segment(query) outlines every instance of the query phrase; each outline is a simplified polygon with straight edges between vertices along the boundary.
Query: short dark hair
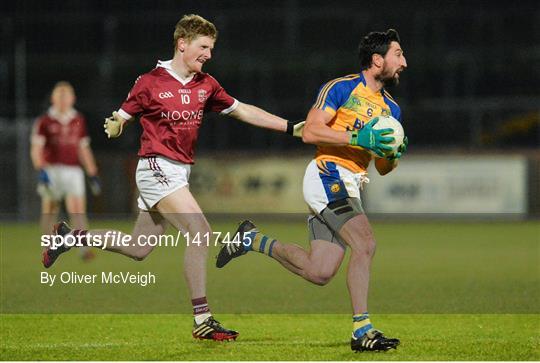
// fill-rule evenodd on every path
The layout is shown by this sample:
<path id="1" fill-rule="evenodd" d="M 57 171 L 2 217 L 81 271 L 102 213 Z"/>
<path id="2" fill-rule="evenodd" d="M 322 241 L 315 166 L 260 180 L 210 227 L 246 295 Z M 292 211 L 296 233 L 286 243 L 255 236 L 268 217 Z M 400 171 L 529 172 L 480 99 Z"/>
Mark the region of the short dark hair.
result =
<path id="1" fill-rule="evenodd" d="M 400 43 L 400 38 L 398 32 L 393 29 L 389 29 L 385 32 L 371 32 L 361 39 L 358 49 L 358 54 L 361 70 L 368 69 L 372 64 L 372 54 L 379 54 L 384 57 L 388 51 L 391 42 L 394 41 Z"/>

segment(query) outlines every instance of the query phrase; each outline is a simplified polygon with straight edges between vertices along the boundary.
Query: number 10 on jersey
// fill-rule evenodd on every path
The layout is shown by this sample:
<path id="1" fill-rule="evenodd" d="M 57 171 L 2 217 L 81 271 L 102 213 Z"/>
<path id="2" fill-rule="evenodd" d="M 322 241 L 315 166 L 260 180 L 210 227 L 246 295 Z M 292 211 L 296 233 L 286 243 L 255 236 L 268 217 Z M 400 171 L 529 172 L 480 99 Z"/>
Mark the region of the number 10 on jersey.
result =
<path id="1" fill-rule="evenodd" d="M 181 96 L 181 103 L 185 105 L 186 104 L 190 104 L 190 96 L 187 94 L 183 94 L 179 95 Z"/>

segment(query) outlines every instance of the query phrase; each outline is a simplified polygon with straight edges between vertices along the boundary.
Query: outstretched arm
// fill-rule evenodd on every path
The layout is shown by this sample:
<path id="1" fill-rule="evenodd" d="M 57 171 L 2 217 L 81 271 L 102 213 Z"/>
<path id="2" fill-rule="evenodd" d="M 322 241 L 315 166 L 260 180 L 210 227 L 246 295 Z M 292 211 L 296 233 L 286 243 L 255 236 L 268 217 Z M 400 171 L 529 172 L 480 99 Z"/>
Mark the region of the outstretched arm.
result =
<path id="1" fill-rule="evenodd" d="M 255 126 L 269 129 L 284 132 L 287 130 L 287 125 L 288 121 L 280 117 L 267 112 L 255 106 L 243 103 L 240 102 L 236 108 L 229 115 L 239 120 L 250 124 Z"/>
<path id="2" fill-rule="evenodd" d="M 229 115 L 239 120 L 255 126 L 278 131 L 285 132 L 290 135 L 297 137 L 302 137 L 302 134 L 304 126 L 304 121 L 295 122 L 289 121 L 280 117 L 267 112 L 262 109 L 255 106 L 243 103 L 240 102 L 236 108 Z"/>

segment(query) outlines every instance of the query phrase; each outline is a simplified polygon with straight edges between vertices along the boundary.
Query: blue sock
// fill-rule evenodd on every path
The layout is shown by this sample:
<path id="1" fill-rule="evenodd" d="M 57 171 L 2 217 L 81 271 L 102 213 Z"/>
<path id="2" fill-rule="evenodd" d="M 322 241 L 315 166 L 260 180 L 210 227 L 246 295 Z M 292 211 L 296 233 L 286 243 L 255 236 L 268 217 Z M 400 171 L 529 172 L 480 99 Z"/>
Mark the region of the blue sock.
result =
<path id="1" fill-rule="evenodd" d="M 246 234 L 244 235 L 246 236 L 241 237 L 243 247 L 245 251 L 252 251 L 253 249 L 253 243 L 258 232 L 254 231 Z"/>
<path id="2" fill-rule="evenodd" d="M 365 313 L 353 315 L 353 334 L 355 338 L 360 338 L 366 333 L 373 328 L 369 318 L 369 314 L 370 313 L 366 312 Z"/>
<path id="3" fill-rule="evenodd" d="M 254 232 L 247 233 L 243 239 L 243 245 L 245 251 L 253 251 L 261 253 L 272 257 L 273 248 L 276 240 L 269 237 L 259 232 L 254 231 Z"/>

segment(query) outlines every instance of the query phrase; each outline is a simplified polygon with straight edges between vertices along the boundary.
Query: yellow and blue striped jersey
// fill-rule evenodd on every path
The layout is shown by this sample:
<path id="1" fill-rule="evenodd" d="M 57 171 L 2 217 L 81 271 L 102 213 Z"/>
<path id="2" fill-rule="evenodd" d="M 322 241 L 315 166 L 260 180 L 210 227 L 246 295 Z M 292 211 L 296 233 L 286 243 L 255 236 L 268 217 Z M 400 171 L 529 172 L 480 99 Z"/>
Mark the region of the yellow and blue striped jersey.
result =
<path id="1" fill-rule="evenodd" d="M 328 124 L 332 129 L 342 131 L 350 131 L 362 128 L 368 121 L 377 116 L 391 115 L 401 122 L 401 112 L 400 108 L 387 91 L 383 89 L 378 92 L 373 92 L 367 85 L 362 73 L 345 76 L 329 81 L 321 88 L 313 108 L 321 109 L 334 117 Z M 359 147 L 349 146 L 318 146 L 316 156 L 318 163 L 330 161 L 347 168 L 356 173 L 366 172 L 372 157 L 369 152 Z"/>

